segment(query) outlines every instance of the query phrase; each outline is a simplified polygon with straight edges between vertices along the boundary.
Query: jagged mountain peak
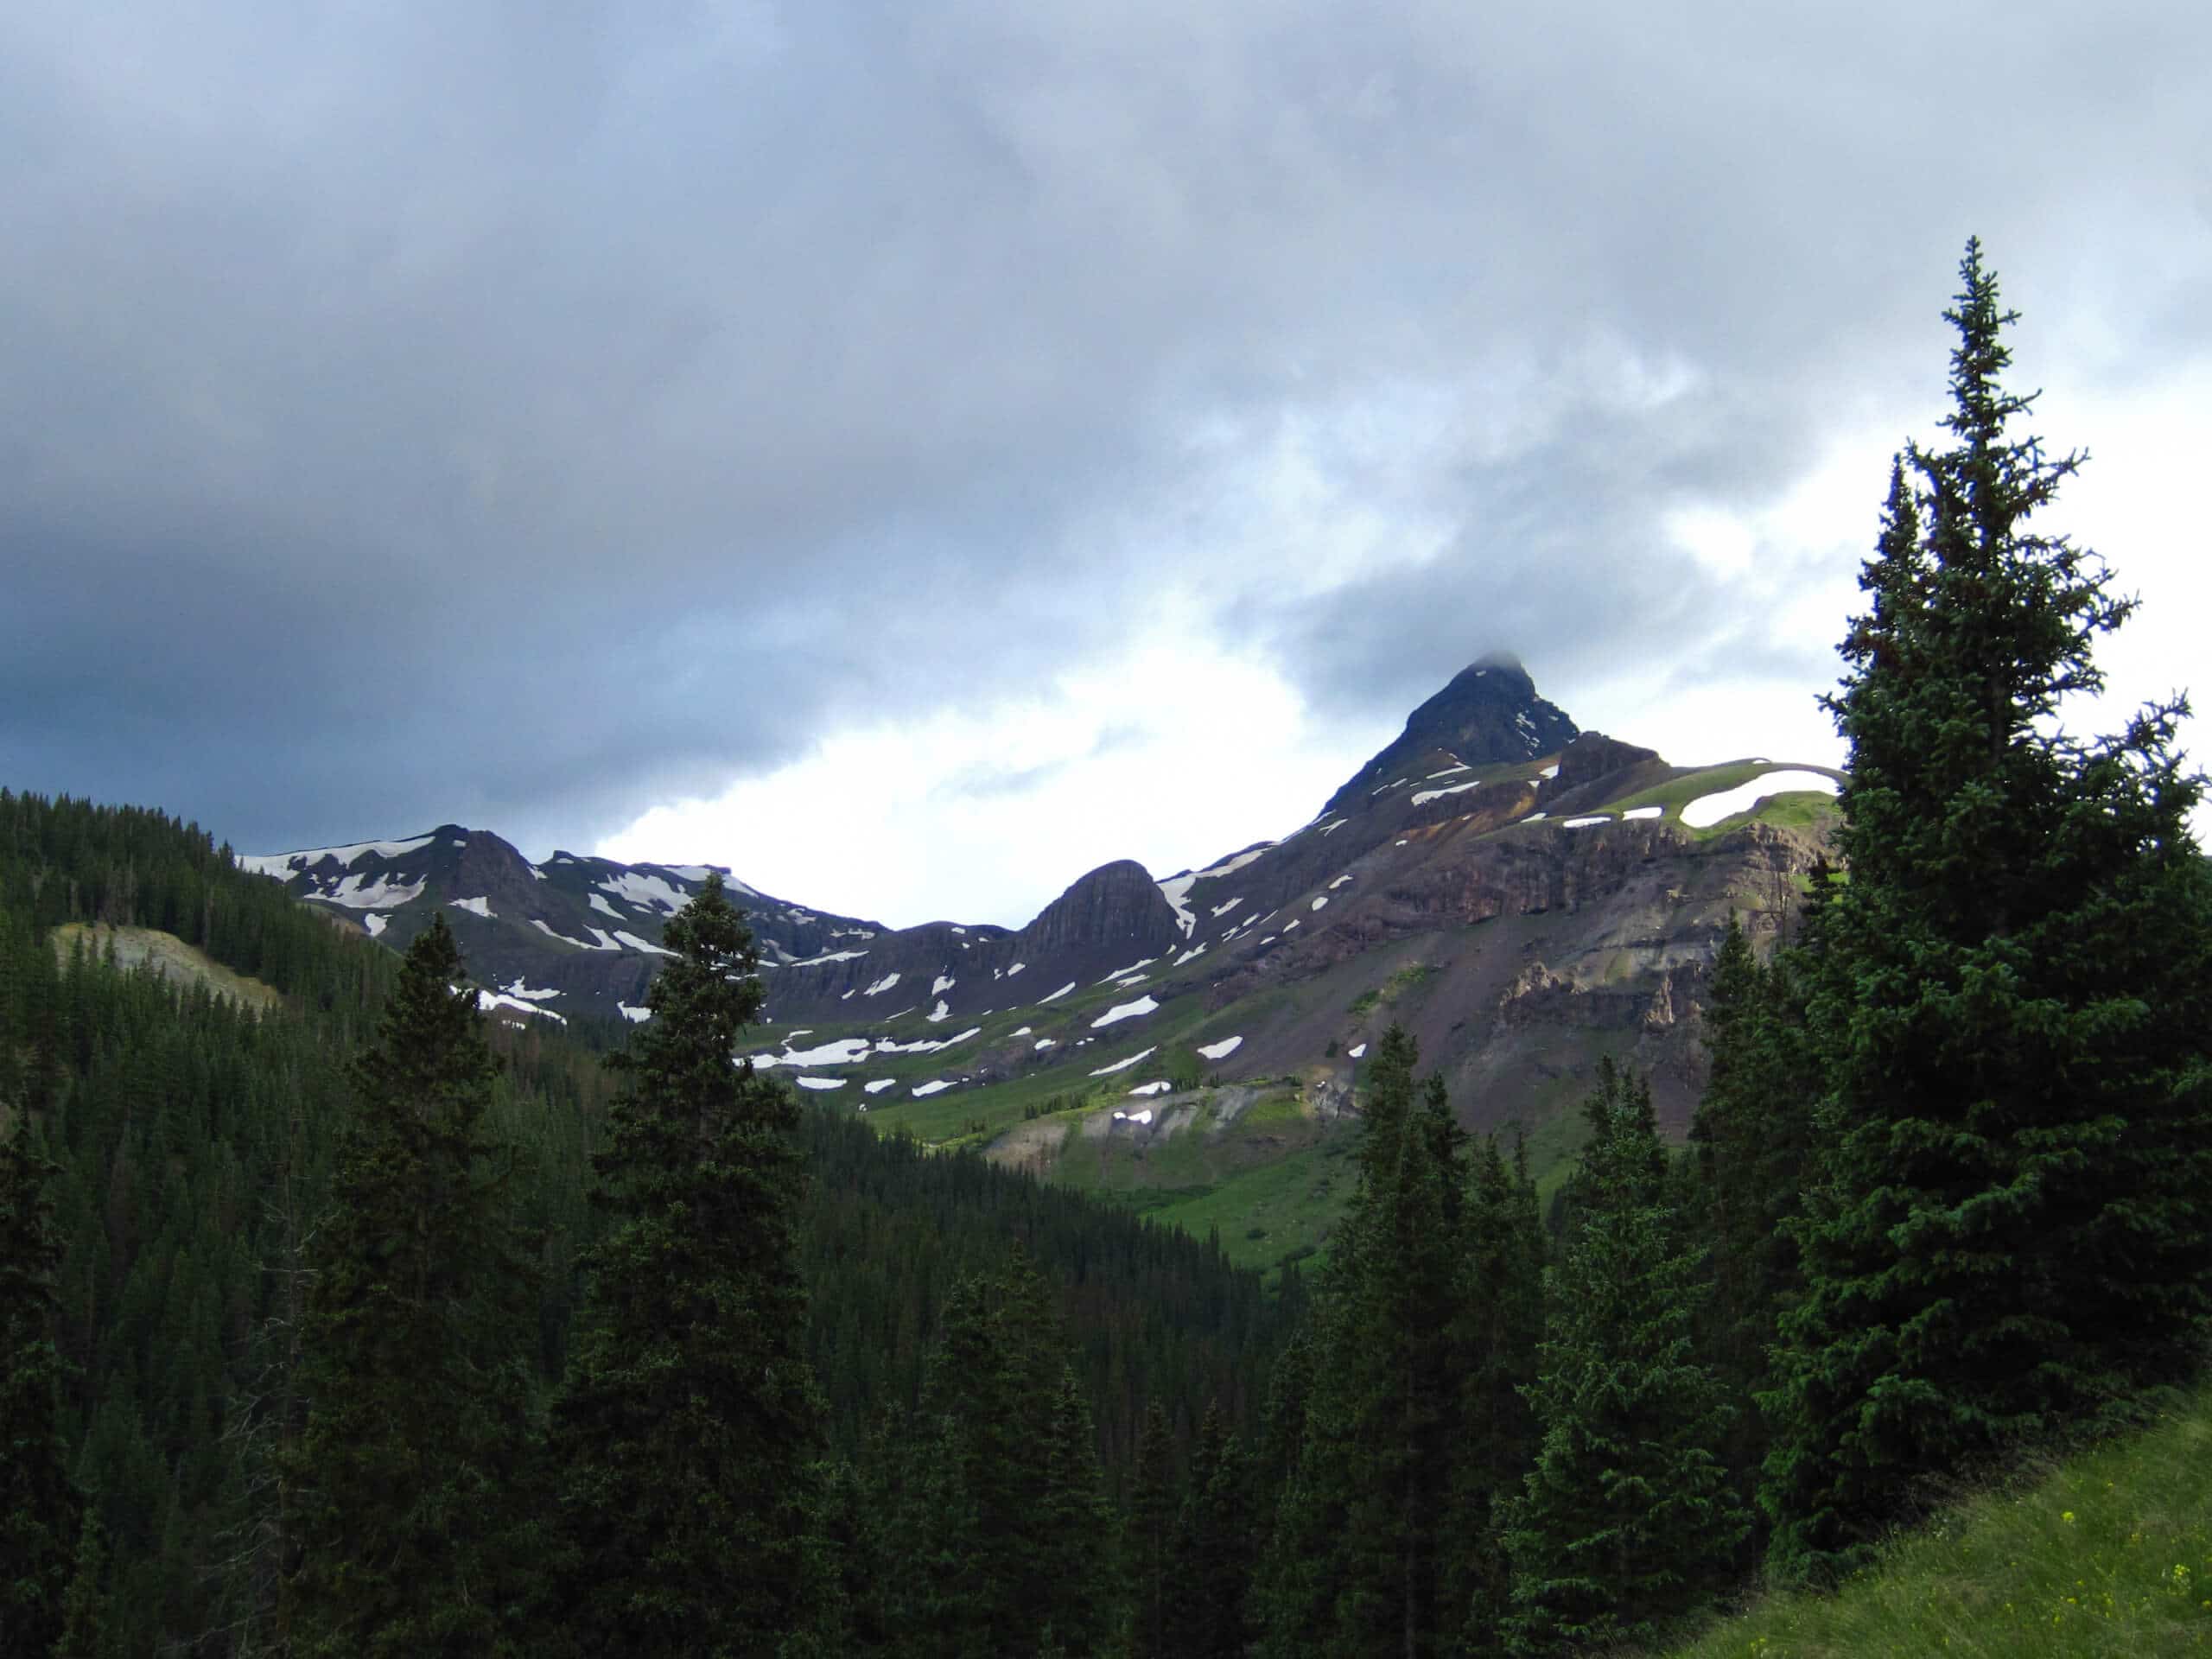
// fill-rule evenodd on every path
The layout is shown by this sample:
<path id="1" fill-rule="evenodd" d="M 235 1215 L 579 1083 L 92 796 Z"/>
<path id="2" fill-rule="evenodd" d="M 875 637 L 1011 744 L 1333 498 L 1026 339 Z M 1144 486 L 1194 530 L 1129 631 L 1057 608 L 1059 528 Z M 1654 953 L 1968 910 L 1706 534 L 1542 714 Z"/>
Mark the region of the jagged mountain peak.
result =
<path id="1" fill-rule="evenodd" d="M 1325 816 L 1357 810 L 1375 793 L 1436 754 L 1470 766 L 1521 761 L 1562 749 L 1579 734 L 1579 728 L 1565 712 L 1538 695 L 1533 679 L 1516 655 L 1499 650 L 1479 657 L 1411 713 L 1400 736 L 1381 751 L 1340 787 L 1322 810 Z"/>

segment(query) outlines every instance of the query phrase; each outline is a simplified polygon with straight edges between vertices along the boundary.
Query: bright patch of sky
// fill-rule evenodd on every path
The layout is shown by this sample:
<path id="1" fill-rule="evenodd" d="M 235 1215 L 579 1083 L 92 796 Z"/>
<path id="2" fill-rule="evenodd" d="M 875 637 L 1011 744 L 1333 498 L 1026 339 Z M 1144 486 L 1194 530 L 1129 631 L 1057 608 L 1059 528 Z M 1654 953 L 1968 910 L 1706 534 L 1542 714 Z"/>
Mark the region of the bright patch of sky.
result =
<path id="1" fill-rule="evenodd" d="M 596 846 L 600 855 L 631 862 L 690 849 L 729 862 L 760 887 L 836 911 L 908 926 L 939 916 L 1020 927 L 1088 868 L 1133 857 L 1157 874 L 1175 871 L 1303 823 L 1356 763 L 1343 741 L 1269 663 L 1224 652 L 1220 641 L 1169 615 L 1145 645 L 1005 701 L 827 735 L 809 754 L 767 774 L 736 781 L 722 795 L 657 806 Z M 867 812 L 794 810 L 795 803 L 847 797 L 864 779 Z"/>

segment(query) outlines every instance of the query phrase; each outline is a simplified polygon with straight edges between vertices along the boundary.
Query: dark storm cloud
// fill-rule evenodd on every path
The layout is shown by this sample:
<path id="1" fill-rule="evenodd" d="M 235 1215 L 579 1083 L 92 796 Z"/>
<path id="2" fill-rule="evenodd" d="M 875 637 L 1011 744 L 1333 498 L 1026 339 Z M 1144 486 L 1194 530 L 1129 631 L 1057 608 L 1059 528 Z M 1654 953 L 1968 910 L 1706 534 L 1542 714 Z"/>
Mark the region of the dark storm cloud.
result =
<path id="1" fill-rule="evenodd" d="M 289 845 L 463 818 L 581 846 L 655 799 L 773 765 L 836 724 L 1017 690 L 1131 632 L 1169 583 L 1216 595 L 1224 628 L 1275 643 L 1311 696 L 1353 717 L 1400 712 L 1480 648 L 1516 648 L 1546 683 L 1629 648 L 1698 660 L 1744 634 L 1748 601 L 1659 534 L 1675 505 L 1770 499 L 1836 422 L 1940 392 L 1940 306 L 1961 239 L 1975 228 L 2039 315 L 2097 316 L 2104 370 L 2202 344 L 2206 30 L 2191 9 L 1905 8 L 1778 19 L 1766 8 L 1552 7 L 1519 20 L 1437 5 L 1047 5 L 947 3 L 115 10 L 32 3 L 0 16 L 0 779 L 186 810 L 246 846 Z M 1432 559 L 1349 571 L 1325 594 L 1279 582 L 1298 549 L 1165 534 L 1211 483 L 1191 435 L 1289 410 L 1326 425 L 1435 417 L 1456 423 L 1389 493 L 1447 535 Z"/>

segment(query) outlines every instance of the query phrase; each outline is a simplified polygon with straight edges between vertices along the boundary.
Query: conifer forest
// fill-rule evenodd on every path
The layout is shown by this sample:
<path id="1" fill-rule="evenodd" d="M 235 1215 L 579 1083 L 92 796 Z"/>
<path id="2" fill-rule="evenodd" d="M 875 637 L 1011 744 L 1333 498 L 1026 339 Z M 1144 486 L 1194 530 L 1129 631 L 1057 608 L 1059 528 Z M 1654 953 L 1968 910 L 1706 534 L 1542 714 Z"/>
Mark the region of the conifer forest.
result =
<path id="1" fill-rule="evenodd" d="M 1731 927 L 1701 1013 L 1710 1071 L 1686 1145 L 1662 1137 L 1647 1077 L 1605 1065 L 1567 1179 L 1541 1201 L 1523 1141 L 1487 1134 L 1395 1027 L 1360 1072 L 1355 1192 L 1325 1251 L 1264 1280 L 1207 1239 L 811 1101 L 739 1055 L 764 995 L 741 901 L 715 877 L 669 926 L 645 1022 L 613 1030 L 499 1025 L 480 1016 L 461 944 L 439 920 L 400 955 L 332 927 L 198 829 L 157 811 L 0 791 L 0 1659 L 398 1659 L 409 1656 L 1219 1659 L 1657 1652 L 1754 1586 L 1835 1586 L 1942 1491 L 2126 1421 L 2137 1401 L 2202 1374 L 2212 1311 L 2212 878 L 2188 825 L 2203 785 L 2177 747 L 2184 701 L 2145 706 L 2108 735 L 2076 733 L 2065 700 L 2102 685 L 2096 652 L 2134 608 L 2100 558 L 2038 519 L 2082 462 L 2031 435 L 2034 397 L 2012 386 L 1999 281 L 1970 242 L 1948 317 L 1955 336 L 1940 438 L 1896 457 L 1827 705 L 1850 753 L 1833 848 L 1771 945 Z M 267 1007 L 120 963 L 97 927 L 158 928 L 275 995 Z"/>

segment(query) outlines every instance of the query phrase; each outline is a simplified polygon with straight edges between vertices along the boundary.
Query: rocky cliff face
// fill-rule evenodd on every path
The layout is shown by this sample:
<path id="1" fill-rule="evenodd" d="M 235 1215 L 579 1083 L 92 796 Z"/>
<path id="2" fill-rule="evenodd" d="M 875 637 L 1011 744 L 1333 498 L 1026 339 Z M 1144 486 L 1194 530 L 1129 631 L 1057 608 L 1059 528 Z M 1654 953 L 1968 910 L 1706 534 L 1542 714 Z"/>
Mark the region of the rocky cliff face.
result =
<path id="1" fill-rule="evenodd" d="M 1125 859 L 1099 868 L 1079 878 L 1019 934 L 1016 944 L 1024 953 L 1047 961 L 1101 950 L 1126 960 L 1173 950 L 1183 942 L 1176 915 L 1149 873 L 1141 864 Z"/>
<path id="2" fill-rule="evenodd" d="M 1669 821 L 1621 820 L 1567 832 L 1544 819 L 1496 831 L 1471 816 L 1355 861 L 1340 898 L 1297 931 L 1249 951 L 1204 984 L 1210 1004 L 1227 1010 L 1271 990 L 1291 992 L 1298 1019 L 1255 1028 L 1224 1076 L 1233 1078 L 1322 1065 L 1322 1075 L 1350 1072 L 1351 1061 L 1325 1056 L 1332 1039 L 1341 1057 L 1398 1019 L 1421 1042 L 1424 1066 L 1443 1070 L 1470 1124 L 1493 1128 L 1532 1109 L 1560 1108 L 1586 1090 L 1600 1054 L 1631 1062 L 1651 1073 L 1662 1122 L 1684 1129 L 1704 1077 L 1699 1009 L 1708 966 L 1732 912 L 1767 941 L 1793 920 L 1801 878 L 1825 849 L 1820 835 L 1755 823 L 1705 839 Z"/>

